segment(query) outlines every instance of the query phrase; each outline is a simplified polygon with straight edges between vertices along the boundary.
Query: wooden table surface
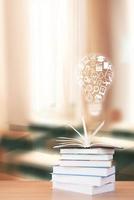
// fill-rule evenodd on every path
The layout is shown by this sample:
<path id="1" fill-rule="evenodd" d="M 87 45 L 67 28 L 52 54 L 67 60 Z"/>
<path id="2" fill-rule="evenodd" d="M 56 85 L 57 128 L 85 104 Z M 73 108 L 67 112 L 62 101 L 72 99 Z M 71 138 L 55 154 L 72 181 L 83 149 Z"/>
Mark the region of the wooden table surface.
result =
<path id="1" fill-rule="evenodd" d="M 116 190 L 115 192 L 111 192 L 99 195 L 96 195 L 92 197 L 88 195 L 79 194 L 79 193 L 66 192 L 58 190 L 52 190 L 52 187 L 51 182 L 45 181 L 0 181 L 0 200 L 134 200 L 134 182 L 117 182 L 116 185 Z"/>

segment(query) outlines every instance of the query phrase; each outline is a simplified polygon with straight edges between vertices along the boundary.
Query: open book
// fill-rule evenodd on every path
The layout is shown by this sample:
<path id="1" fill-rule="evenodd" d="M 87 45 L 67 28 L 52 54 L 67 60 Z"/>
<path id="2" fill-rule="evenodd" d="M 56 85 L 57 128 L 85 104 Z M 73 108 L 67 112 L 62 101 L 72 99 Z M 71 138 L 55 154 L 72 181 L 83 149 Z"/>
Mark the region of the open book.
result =
<path id="1" fill-rule="evenodd" d="M 105 142 L 103 143 L 94 143 L 93 140 L 95 136 L 100 130 L 104 124 L 104 121 L 99 124 L 93 132 L 89 135 L 88 134 L 85 121 L 83 117 L 82 120 L 83 127 L 84 133 L 85 134 L 82 134 L 71 125 L 69 123 L 68 126 L 69 126 L 77 133 L 79 137 L 78 138 L 62 137 L 58 137 L 58 139 L 56 140 L 59 144 L 53 147 L 56 148 L 61 148 L 68 147 L 79 148 L 77 147 L 86 148 L 93 148 L 91 147 L 98 148 L 98 147 L 105 148 L 120 148 L 122 147 L 106 144 Z"/>

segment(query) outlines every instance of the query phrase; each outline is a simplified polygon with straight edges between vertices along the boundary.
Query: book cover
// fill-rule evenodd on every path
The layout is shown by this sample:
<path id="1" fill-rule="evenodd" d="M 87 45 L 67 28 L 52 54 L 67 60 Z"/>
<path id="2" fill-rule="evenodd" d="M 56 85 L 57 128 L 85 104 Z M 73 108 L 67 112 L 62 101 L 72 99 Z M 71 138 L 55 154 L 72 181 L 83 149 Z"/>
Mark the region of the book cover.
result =
<path id="1" fill-rule="evenodd" d="M 56 174 L 61 174 L 76 175 L 83 175 L 100 176 L 100 175 L 104 177 L 107 176 L 108 176 L 115 173 L 115 166 L 114 166 L 107 168 L 90 167 L 78 167 L 80 166 L 73 167 L 67 166 L 69 167 L 59 166 L 54 166 L 53 169 L 53 173 Z"/>
<path id="2" fill-rule="evenodd" d="M 57 174 L 52 174 L 52 181 L 55 181 L 63 183 L 68 183 L 79 184 L 77 183 L 82 184 L 88 184 L 92 186 L 101 186 L 111 182 L 115 182 L 115 174 L 105 177 L 98 176 L 78 175 L 73 175 Z"/>
<path id="3" fill-rule="evenodd" d="M 93 161 L 81 160 L 83 161 L 77 160 L 59 160 L 59 165 L 62 166 L 73 166 L 88 167 L 99 167 L 97 168 L 101 167 L 99 168 L 104 167 L 111 167 L 113 165 L 113 161 L 112 160 L 106 161 Z"/>
<path id="4" fill-rule="evenodd" d="M 78 147 L 76 148 L 77 147 L 72 148 L 70 147 L 68 148 L 64 147 L 66 148 L 61 148 L 60 150 L 60 154 L 96 154 L 98 155 L 103 154 L 101 155 L 105 154 L 109 155 L 113 155 L 115 152 L 114 148 L 105 148 L 107 147 L 103 148 L 99 147 L 97 148 L 93 147 L 95 148 L 81 148 L 83 147 L 79 148 Z"/>
<path id="5" fill-rule="evenodd" d="M 73 192 L 81 193 L 89 195 L 102 194 L 100 193 L 110 192 L 115 190 L 115 184 L 113 183 L 109 183 L 105 185 L 98 187 L 94 187 L 93 185 L 93 187 L 89 185 L 83 184 L 72 184 L 55 182 L 54 180 L 53 185 L 53 189 L 57 189 L 66 191 Z M 59 199 L 59 196 L 58 197 Z"/>
<path id="6" fill-rule="evenodd" d="M 99 160 L 97 161 L 101 160 L 105 161 L 106 160 L 112 160 L 113 159 L 113 155 L 98 155 L 96 154 L 92 155 L 88 154 L 89 155 L 83 154 L 84 155 L 78 154 L 79 155 L 75 154 L 62 154 L 60 157 L 61 160 Z"/>

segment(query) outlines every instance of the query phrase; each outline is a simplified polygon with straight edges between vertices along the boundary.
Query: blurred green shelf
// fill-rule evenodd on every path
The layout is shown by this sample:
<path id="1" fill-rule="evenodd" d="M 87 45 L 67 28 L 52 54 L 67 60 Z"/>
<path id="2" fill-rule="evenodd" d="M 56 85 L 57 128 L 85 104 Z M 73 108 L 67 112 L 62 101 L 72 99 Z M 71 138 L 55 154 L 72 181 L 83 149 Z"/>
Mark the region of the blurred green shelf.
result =
<path id="1" fill-rule="evenodd" d="M 55 138 L 59 136 L 61 136 L 65 137 L 69 135 L 69 137 L 75 137 L 76 135 L 74 131 L 72 129 L 68 128 L 61 127 L 57 128 L 45 127 L 39 127 L 32 125 L 29 128 L 29 134 L 27 137 L 17 138 L 12 137 L 4 135 L 1 139 L 1 147 L 3 148 L 12 155 L 11 159 L 17 155 L 22 154 L 27 152 L 28 153 L 32 151 L 42 150 L 50 153 L 52 157 L 54 152 L 55 153 L 59 151 L 52 148 L 55 144 Z M 114 156 L 114 160 L 116 165 L 116 180 L 123 180 L 134 181 L 134 149 L 126 149 L 124 150 L 117 150 Z M 8 169 L 12 170 L 16 170 L 23 174 L 24 174 L 30 177 L 35 177 L 38 179 L 50 179 L 51 177 L 50 173 L 52 169 L 52 167 L 51 166 L 45 167 L 38 165 L 37 161 L 35 166 L 33 163 L 27 163 L 23 162 L 14 164 L 10 162 L 6 164 Z M 116 139 L 125 139 L 127 143 L 127 141 L 134 141 L 134 134 L 126 131 L 122 132 L 120 131 L 113 131 L 110 133 L 100 133 L 99 135 L 100 137 L 105 135 L 105 136 Z M 78 130 L 82 131 L 81 128 L 80 126 Z"/>

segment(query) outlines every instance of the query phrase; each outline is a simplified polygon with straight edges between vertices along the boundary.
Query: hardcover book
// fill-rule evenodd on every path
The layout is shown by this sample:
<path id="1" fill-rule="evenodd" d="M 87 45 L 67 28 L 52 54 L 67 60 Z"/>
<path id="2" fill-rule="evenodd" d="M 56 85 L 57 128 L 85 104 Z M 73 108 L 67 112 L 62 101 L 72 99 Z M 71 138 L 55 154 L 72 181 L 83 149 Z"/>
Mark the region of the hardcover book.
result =
<path id="1" fill-rule="evenodd" d="M 79 184 L 77 183 L 82 184 L 87 184 L 91 186 L 100 186 L 104 185 L 108 183 L 115 182 L 115 174 L 105 177 L 99 176 L 79 175 L 75 175 L 59 174 L 52 174 L 52 181 L 54 181 L 62 183 L 70 183 Z"/>
<path id="2" fill-rule="evenodd" d="M 101 167 L 103 168 L 97 167 L 81 167 L 77 165 L 76 167 L 72 167 L 68 166 L 69 167 L 64 166 L 66 167 L 62 166 L 54 166 L 53 169 L 53 173 L 56 174 L 77 175 L 83 175 L 100 176 L 101 173 L 101 176 L 106 177 L 104 176 L 108 176 L 115 173 L 115 166 L 109 167 L 110 168 L 106 167 Z"/>
<path id="3" fill-rule="evenodd" d="M 72 184 L 55 182 L 54 180 L 53 185 L 53 189 L 57 189 L 62 190 L 73 192 L 81 193 L 89 195 L 93 195 L 102 193 L 114 191 L 115 189 L 115 184 L 113 183 L 109 183 L 105 185 L 98 187 L 91 186 L 87 184 Z"/>

